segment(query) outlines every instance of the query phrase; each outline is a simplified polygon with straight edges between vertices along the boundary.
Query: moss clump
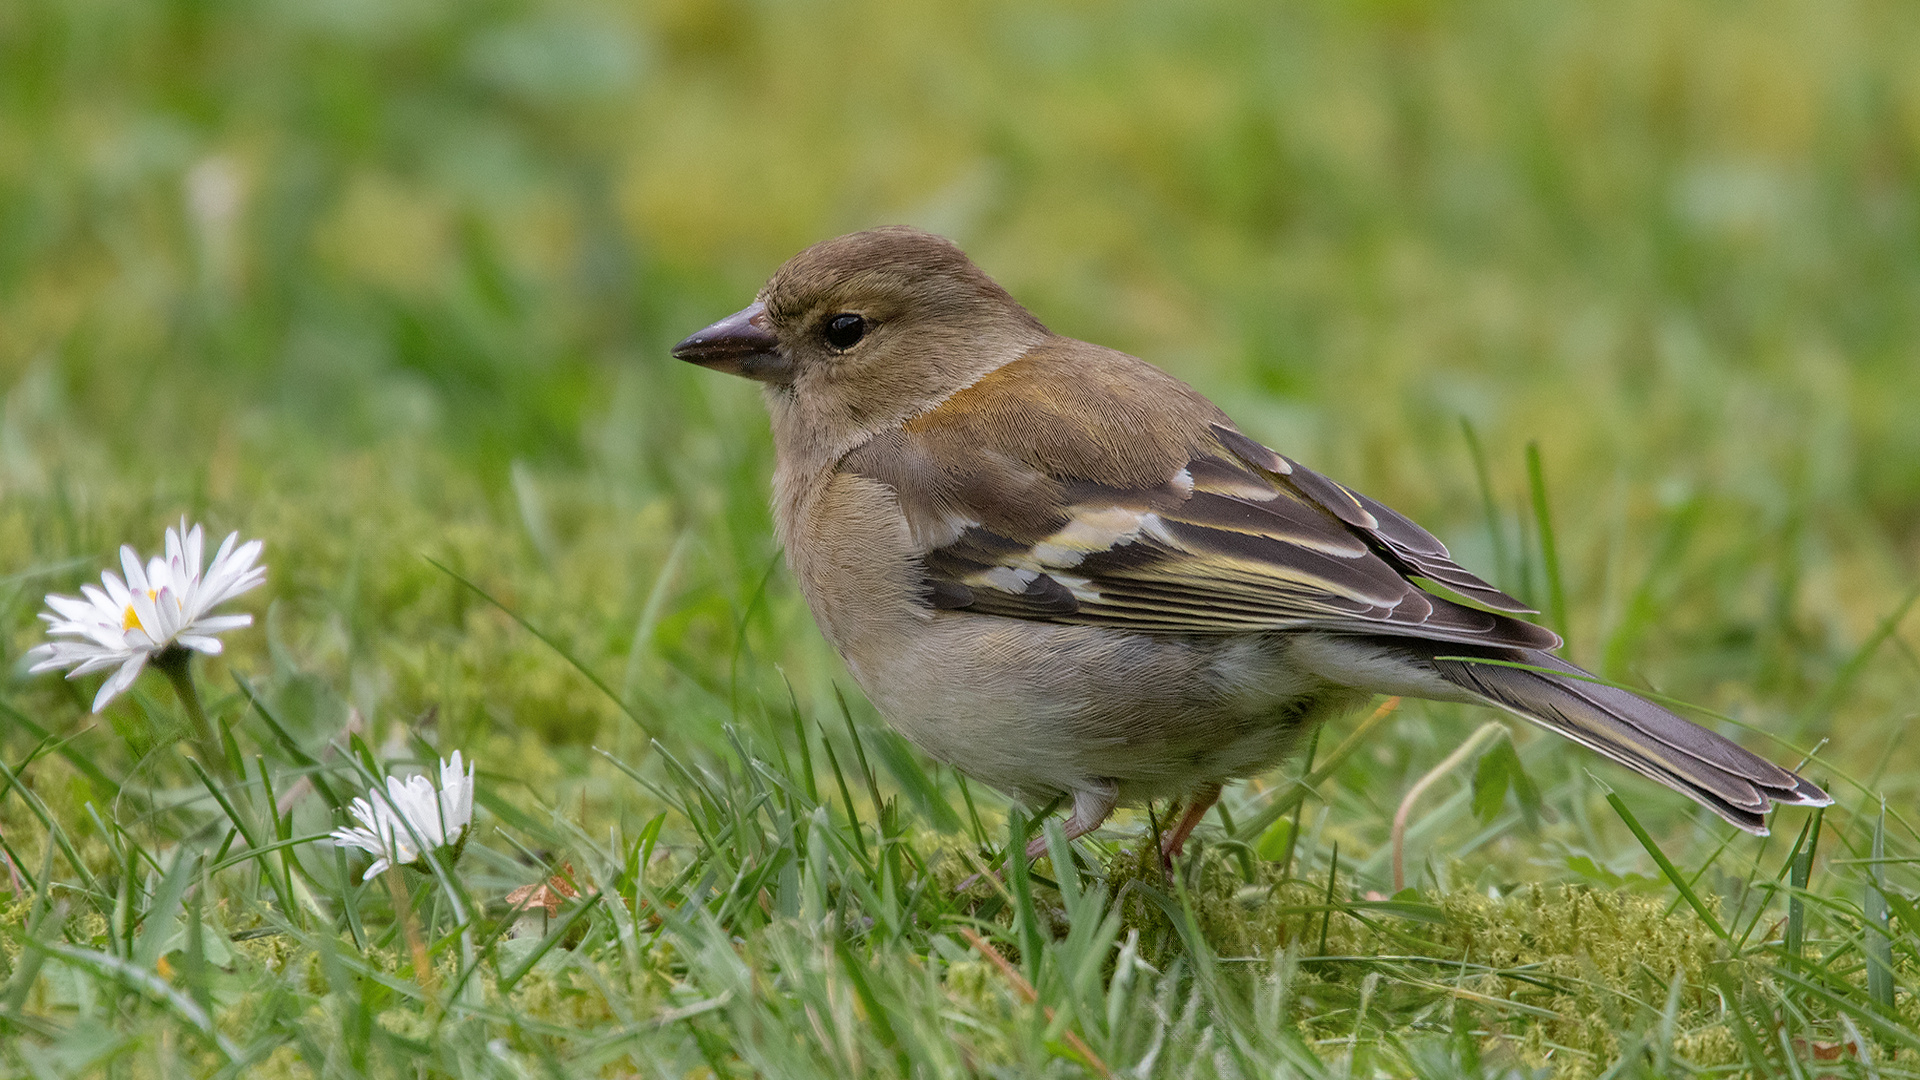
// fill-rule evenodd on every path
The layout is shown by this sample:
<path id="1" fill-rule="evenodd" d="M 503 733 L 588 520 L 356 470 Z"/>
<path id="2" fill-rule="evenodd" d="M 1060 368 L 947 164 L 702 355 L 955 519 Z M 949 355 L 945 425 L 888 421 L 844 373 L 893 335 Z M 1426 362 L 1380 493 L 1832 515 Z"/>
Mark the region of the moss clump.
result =
<path id="1" fill-rule="evenodd" d="M 1370 905 L 1340 888 L 1329 905 L 1325 883 L 1278 880 L 1271 867 L 1258 867 L 1250 885 L 1238 865 L 1220 857 L 1204 858 L 1176 888 L 1132 852 L 1109 867 L 1127 925 L 1139 929 L 1144 952 L 1157 962 L 1171 962 L 1184 946 L 1167 906 L 1191 911 L 1196 929 L 1220 958 L 1262 959 L 1288 953 L 1298 961 L 1290 991 L 1294 1014 L 1310 1037 L 1352 1036 L 1363 993 L 1375 1015 L 1427 1010 L 1476 1036 L 1481 1052 L 1571 1077 L 1591 1076 L 1632 1048 L 1641 1034 L 1657 1039 L 1668 997 L 1679 982 L 1670 1053 L 1699 1066 L 1737 1062 L 1742 1054 L 1712 982 L 1717 971 L 1741 982 L 1757 976 L 1690 912 L 1671 913 L 1662 898 L 1564 885 L 1529 886 L 1502 897 L 1462 889 L 1437 898 L 1421 897 L 1401 910 Z M 1378 971 L 1394 976 L 1366 989 L 1367 977 Z M 1267 964 L 1236 965 L 1264 973 Z"/>

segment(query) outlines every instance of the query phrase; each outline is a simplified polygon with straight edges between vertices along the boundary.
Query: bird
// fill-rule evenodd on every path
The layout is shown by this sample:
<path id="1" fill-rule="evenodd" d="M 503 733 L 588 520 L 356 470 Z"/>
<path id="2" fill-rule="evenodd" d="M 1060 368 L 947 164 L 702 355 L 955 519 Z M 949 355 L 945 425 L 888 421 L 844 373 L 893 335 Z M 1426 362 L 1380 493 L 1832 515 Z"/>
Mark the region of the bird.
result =
<path id="1" fill-rule="evenodd" d="M 1182 811 L 1160 838 L 1162 860 L 1175 858 L 1227 782 L 1275 768 L 1317 725 L 1385 694 L 1494 706 L 1561 735 L 1691 798 L 1739 829 L 1764 836 L 1772 805 L 1829 806 L 1821 787 L 1635 693 L 1604 683 L 1557 655 L 1561 637 L 1524 617 L 1538 612 L 1460 565 L 1441 541 L 1405 516 L 1257 441 L 1194 388 L 1138 357 L 1053 333 L 947 238 L 895 225 L 817 242 L 778 267 L 748 307 L 684 338 L 673 357 L 761 383 L 775 446 L 772 499 L 777 537 L 818 626 L 886 722 L 930 756 L 1028 806 L 1070 805 L 1063 832 L 1070 841 L 1099 828 L 1119 806 L 1176 800 Z"/>

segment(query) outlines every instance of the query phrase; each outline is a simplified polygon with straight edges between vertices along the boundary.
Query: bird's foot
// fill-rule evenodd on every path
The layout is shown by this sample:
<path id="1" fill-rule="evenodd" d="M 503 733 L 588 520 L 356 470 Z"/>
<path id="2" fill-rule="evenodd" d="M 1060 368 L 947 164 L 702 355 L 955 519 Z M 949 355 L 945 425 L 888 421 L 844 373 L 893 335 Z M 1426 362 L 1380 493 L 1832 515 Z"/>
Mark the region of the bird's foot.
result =
<path id="1" fill-rule="evenodd" d="M 1117 804 L 1118 796 L 1117 786 L 1111 781 L 1104 781 L 1099 788 L 1076 790 L 1073 794 L 1072 811 L 1063 825 L 1064 838 L 1070 842 L 1095 830 L 1110 817 Z M 1025 850 L 1026 861 L 1030 863 L 1048 852 L 1047 840 L 1044 833 L 1028 841 Z M 963 880 L 957 887 L 956 892 L 965 892 L 985 879 L 982 874 L 974 874 Z M 995 878 L 1005 881 L 1005 867 L 991 871 Z"/>
<path id="2" fill-rule="evenodd" d="M 1185 842 L 1219 798 L 1222 788 L 1220 784 L 1214 783 L 1202 787 L 1193 793 L 1180 817 L 1169 831 L 1162 835 L 1159 846 L 1160 861 L 1164 872 L 1171 874 L 1173 863 L 1183 852 Z"/>

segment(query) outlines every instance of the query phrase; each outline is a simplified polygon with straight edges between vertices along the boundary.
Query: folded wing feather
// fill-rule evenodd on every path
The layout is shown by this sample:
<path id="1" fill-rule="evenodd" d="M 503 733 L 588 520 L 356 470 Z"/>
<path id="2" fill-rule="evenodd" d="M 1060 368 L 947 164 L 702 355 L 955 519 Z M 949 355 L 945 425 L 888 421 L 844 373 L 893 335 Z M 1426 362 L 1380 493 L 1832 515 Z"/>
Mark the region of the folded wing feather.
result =
<path id="1" fill-rule="evenodd" d="M 1530 609 L 1457 565 L 1441 542 L 1400 515 L 1276 453 L 1237 431 L 1219 411 L 1179 382 L 1124 356 L 1136 370 L 1110 372 L 1110 355 L 1080 358 L 1069 373 L 1060 357 L 1033 356 L 997 373 L 941 411 L 852 452 L 841 467 L 890 483 L 922 544 L 929 606 L 1056 622 L 1101 624 L 1151 633 L 1240 633 L 1265 629 L 1315 629 L 1388 634 L 1533 649 L 1558 647 L 1556 634 L 1504 613 Z M 1162 400 L 1190 414 L 1181 440 L 1128 438 L 1138 418 L 1108 413 L 1115 398 L 1101 388 L 1118 376 L 1137 394 L 1142 378 L 1163 378 Z M 1493 611 L 1430 594 L 1413 577 L 1426 578 Z M 987 409 L 970 397 L 992 393 L 1001 406 Z"/>

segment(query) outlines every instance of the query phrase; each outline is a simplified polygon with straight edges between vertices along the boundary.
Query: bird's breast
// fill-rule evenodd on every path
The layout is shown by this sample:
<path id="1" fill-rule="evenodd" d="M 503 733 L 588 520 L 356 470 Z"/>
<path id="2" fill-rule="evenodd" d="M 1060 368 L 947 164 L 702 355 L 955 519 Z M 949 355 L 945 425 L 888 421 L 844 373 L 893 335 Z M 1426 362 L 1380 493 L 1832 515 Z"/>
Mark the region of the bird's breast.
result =
<path id="1" fill-rule="evenodd" d="M 932 614 L 920 600 L 921 573 L 907 523 L 891 488 L 875 480 L 836 470 L 827 470 L 809 477 L 775 473 L 775 516 L 789 564 L 822 631 L 860 677 L 865 655 L 923 624 Z"/>

